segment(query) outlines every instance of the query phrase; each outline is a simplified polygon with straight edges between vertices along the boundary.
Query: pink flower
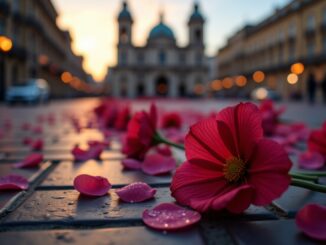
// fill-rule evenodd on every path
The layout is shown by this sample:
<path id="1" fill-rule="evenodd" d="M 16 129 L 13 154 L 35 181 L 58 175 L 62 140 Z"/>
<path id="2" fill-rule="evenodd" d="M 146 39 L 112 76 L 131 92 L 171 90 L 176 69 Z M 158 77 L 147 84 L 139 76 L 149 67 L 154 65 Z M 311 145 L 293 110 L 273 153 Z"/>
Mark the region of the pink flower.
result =
<path id="1" fill-rule="evenodd" d="M 74 188 L 82 194 L 89 196 L 101 196 L 106 195 L 109 190 L 111 187 L 111 185 L 107 179 L 103 177 L 99 176 L 93 176 L 85 174 L 81 174 L 74 179 Z"/>
<path id="2" fill-rule="evenodd" d="M 317 130 L 313 130 L 310 135 L 308 141 L 308 149 L 311 151 L 317 152 L 321 154 L 325 157 L 326 157 L 326 123 L 325 121 L 321 129 Z"/>
<path id="3" fill-rule="evenodd" d="M 186 209 L 175 204 L 169 203 L 162 203 L 151 209 L 152 210 L 147 209 L 143 212 L 142 217 L 143 220 L 146 225 L 154 229 L 161 230 L 178 230 L 186 228 L 195 224 L 199 222 L 201 218 L 201 216 L 198 212 L 191 210 Z"/>
<path id="4" fill-rule="evenodd" d="M 151 188 L 148 184 L 141 182 L 135 182 L 117 190 L 116 189 L 116 193 L 119 197 L 119 198 L 125 202 L 133 203 L 142 202 L 153 198 L 156 192 L 156 189 Z"/>
<path id="5" fill-rule="evenodd" d="M 150 114 L 144 111 L 136 113 L 129 122 L 128 127 L 126 138 L 124 142 L 123 149 L 123 153 L 127 155 L 128 158 L 143 159 L 145 155 L 150 148 L 155 145 L 154 138 L 156 133 L 157 115 L 156 109 L 155 105 L 151 105 Z"/>
<path id="6" fill-rule="evenodd" d="M 33 153 L 29 155 L 24 159 L 24 160 L 15 164 L 14 167 L 19 168 L 24 168 L 35 167 L 39 165 L 39 164 L 43 162 L 43 155 L 38 153 Z"/>
<path id="7" fill-rule="evenodd" d="M 234 107 L 229 107 L 221 111 L 215 119 L 206 119 L 192 126 L 186 138 L 185 143 L 187 161 L 182 166 L 178 168 L 173 178 L 171 186 L 172 195 L 180 204 L 189 206 L 199 211 L 217 210 L 226 209 L 234 213 L 241 213 L 251 205 L 263 206 L 269 204 L 283 193 L 289 186 L 291 179 L 288 173 L 292 165 L 283 147 L 271 140 L 263 139 L 262 119 L 258 108 L 252 103 L 241 103 Z"/>
<path id="8" fill-rule="evenodd" d="M 312 152 L 309 151 L 302 153 L 299 155 L 298 162 L 299 167 L 304 169 L 313 170 L 321 169 L 324 165 L 325 161 L 324 157 L 320 154 L 316 152 Z"/>
<path id="9" fill-rule="evenodd" d="M 299 228 L 299 229 L 303 231 L 303 233 L 312 238 L 319 240 L 325 240 L 326 242 L 326 207 L 315 204 L 308 204 L 297 213 L 296 218 L 296 223 Z"/>
<path id="10" fill-rule="evenodd" d="M 15 175 L 11 174 L 13 175 L 9 175 L 1 177 L 0 178 L 0 191 L 3 190 L 24 190 L 28 189 L 28 184 L 29 186 L 28 180 L 24 177 L 19 175 Z"/>
<path id="11" fill-rule="evenodd" d="M 171 128 L 173 128 L 180 129 L 182 125 L 182 120 L 180 114 L 175 112 L 170 112 L 172 113 L 167 113 L 163 115 L 162 120 L 162 128 L 166 129 Z"/>

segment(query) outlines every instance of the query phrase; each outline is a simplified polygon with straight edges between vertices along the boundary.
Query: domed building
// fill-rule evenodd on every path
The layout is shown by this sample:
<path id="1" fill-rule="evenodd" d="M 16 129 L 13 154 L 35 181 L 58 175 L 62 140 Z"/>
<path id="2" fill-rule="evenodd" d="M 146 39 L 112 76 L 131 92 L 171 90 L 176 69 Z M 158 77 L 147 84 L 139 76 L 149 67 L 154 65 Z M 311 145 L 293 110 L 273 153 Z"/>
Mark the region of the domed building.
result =
<path id="1" fill-rule="evenodd" d="M 119 33 L 118 50 L 118 62 L 116 66 L 109 68 L 108 72 L 107 81 L 110 85 L 110 93 L 116 97 L 127 97 L 131 98 L 140 97 L 152 97 L 156 96 L 169 97 L 203 96 L 205 93 L 205 86 L 208 81 L 207 75 L 208 69 L 204 52 L 204 26 L 205 20 L 200 11 L 198 4 L 196 3 L 188 21 L 189 37 L 189 41 L 187 45 L 183 47 L 179 46 L 173 31 L 164 21 L 162 14 L 159 21 L 151 30 L 148 36 L 146 45 L 141 47 L 133 45 L 132 38 L 132 29 L 134 21 L 131 13 L 125 0 L 121 11 L 118 16 Z"/>

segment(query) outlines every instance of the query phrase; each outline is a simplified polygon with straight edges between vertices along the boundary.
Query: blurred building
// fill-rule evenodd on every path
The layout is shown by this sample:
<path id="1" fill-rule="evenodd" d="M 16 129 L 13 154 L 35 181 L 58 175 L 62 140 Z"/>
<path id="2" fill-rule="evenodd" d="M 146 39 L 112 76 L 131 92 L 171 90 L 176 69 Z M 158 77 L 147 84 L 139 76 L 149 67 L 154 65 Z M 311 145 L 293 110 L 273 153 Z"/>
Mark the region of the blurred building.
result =
<path id="1" fill-rule="evenodd" d="M 250 25 L 246 26 L 229 38 L 226 45 L 218 51 L 218 65 L 219 75 L 216 80 L 211 83 L 211 87 L 214 92 L 218 94 L 235 95 L 246 95 L 257 86 L 263 86 L 278 91 L 285 98 L 299 99 L 306 94 L 306 84 L 308 74 L 313 73 L 318 83 L 325 78 L 326 64 L 326 0 L 294 0 L 281 9 L 276 9 L 272 15 L 256 25 Z"/>
<path id="2" fill-rule="evenodd" d="M 111 87 L 111 95 L 120 97 L 159 96 L 175 97 L 190 96 L 201 96 L 205 94 L 208 67 L 205 61 L 204 28 L 205 21 L 203 16 L 200 11 L 198 4 L 195 4 L 188 22 L 189 36 L 189 43 L 184 47 L 178 46 L 175 36 L 172 30 L 164 21 L 163 15 L 160 16 L 159 23 L 153 27 L 148 36 L 146 45 L 142 47 L 138 47 L 134 46 L 132 41 L 133 27 L 133 19 L 126 2 L 124 0 L 121 12 L 118 16 L 119 33 L 118 48 L 118 63 L 115 67 L 109 68 L 107 77 L 108 83 Z"/>
<path id="3" fill-rule="evenodd" d="M 0 0 L 0 75 L 1 97 L 3 98 L 5 91 L 11 84 L 20 83 L 24 83 L 29 78 L 45 78 L 49 83 L 52 97 L 67 97 L 76 95 L 82 90 L 83 80 L 86 81 L 87 76 L 82 67 L 83 57 L 74 55 L 71 49 L 71 37 L 67 31 L 63 31 L 57 26 L 56 21 L 58 14 L 50 0 Z M 67 79 L 62 79 L 63 72 L 65 74 Z M 5 49 L 1 49 L 1 45 L 5 47 Z"/>

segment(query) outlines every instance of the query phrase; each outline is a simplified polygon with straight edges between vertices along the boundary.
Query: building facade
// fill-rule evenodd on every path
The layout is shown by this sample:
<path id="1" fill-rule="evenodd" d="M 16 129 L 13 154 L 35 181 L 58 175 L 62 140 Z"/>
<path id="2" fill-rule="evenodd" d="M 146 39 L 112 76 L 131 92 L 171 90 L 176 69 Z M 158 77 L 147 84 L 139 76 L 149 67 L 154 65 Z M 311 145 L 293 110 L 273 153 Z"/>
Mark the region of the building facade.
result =
<path id="1" fill-rule="evenodd" d="M 322 0 L 294 0 L 281 9 L 276 9 L 274 13 L 266 19 L 256 25 L 246 26 L 229 38 L 226 45 L 217 52 L 219 76 L 211 85 L 212 90 L 216 93 L 227 93 L 235 95 L 248 93 L 257 86 L 264 86 L 270 88 L 279 92 L 283 98 L 303 98 L 306 94 L 307 85 L 306 82 L 309 75 L 313 74 L 318 83 L 322 81 L 325 77 L 326 65 L 326 1 Z"/>
<path id="2" fill-rule="evenodd" d="M 208 67 L 205 61 L 204 28 L 205 21 L 199 9 L 198 3 L 194 5 L 193 13 L 191 15 L 188 22 L 189 36 L 189 43 L 184 47 L 178 46 L 175 36 L 171 28 L 164 23 L 163 15 L 160 16 L 160 21 L 150 32 L 148 36 L 146 45 L 142 47 L 135 46 L 132 41 L 133 27 L 134 21 L 125 1 L 124 0 L 122 9 L 118 17 L 119 33 L 118 48 L 118 62 L 116 66 L 108 69 L 107 81 L 110 87 L 110 92 L 113 96 L 130 98 L 146 96 L 146 97 L 159 96 L 165 97 L 200 96 L 204 95 L 207 81 L 207 75 Z"/>
<path id="3" fill-rule="evenodd" d="M 52 97 L 66 97 L 75 95 L 81 91 L 75 90 L 80 88 L 83 80 L 87 80 L 87 75 L 82 67 L 83 58 L 74 54 L 71 49 L 71 38 L 69 32 L 61 30 L 57 25 L 56 21 L 58 14 L 50 0 L 0 0 L 0 40 L 5 39 L 11 42 L 12 47 L 7 50 L 0 50 L 0 84 L 1 98 L 3 98 L 7 88 L 13 84 L 26 82 L 30 78 L 42 78 L 48 80 Z M 68 82 L 63 82 L 61 78 L 64 72 L 69 72 L 73 78 L 71 80 L 75 85 L 78 81 L 79 85 L 74 87 Z"/>

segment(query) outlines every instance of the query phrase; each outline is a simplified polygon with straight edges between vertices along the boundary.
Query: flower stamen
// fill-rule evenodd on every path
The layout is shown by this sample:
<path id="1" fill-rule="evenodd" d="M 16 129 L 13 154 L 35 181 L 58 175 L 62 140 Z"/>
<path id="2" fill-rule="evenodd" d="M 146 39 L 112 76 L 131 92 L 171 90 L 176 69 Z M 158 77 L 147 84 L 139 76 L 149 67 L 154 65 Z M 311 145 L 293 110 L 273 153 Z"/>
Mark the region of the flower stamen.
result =
<path id="1" fill-rule="evenodd" d="M 246 165 L 244 161 L 239 158 L 235 157 L 232 158 L 226 161 L 226 163 L 223 170 L 224 176 L 228 182 L 237 182 L 243 178 L 245 174 L 246 170 Z"/>

